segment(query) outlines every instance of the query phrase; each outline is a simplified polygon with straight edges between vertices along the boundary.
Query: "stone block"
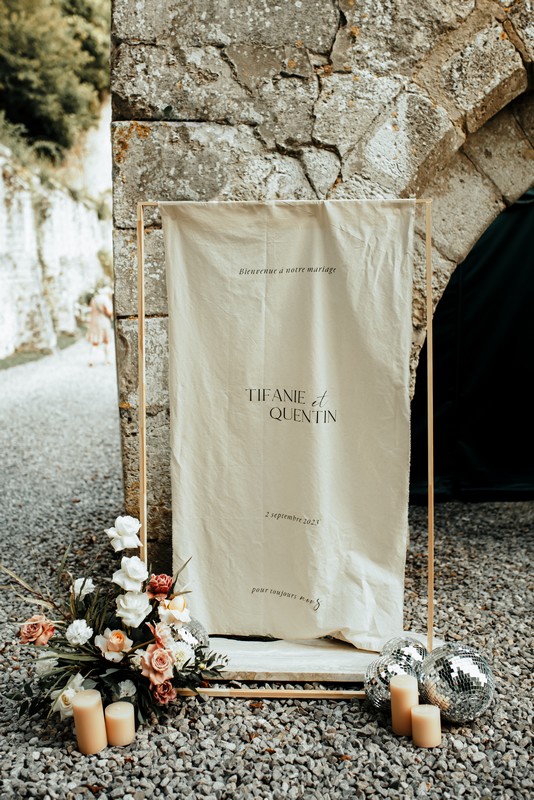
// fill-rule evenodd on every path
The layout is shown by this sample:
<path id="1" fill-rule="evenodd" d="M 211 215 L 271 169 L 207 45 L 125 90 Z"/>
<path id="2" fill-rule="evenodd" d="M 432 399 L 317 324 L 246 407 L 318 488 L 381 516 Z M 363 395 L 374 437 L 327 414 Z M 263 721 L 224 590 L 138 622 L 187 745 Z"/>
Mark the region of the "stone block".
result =
<path id="1" fill-rule="evenodd" d="M 116 227 L 134 227 L 136 223 L 136 202 L 143 200 L 231 200 L 314 199 L 316 196 L 298 159 L 277 153 L 267 153 L 250 128 L 243 126 L 234 127 L 213 124 L 164 122 L 145 123 L 131 122 L 114 123 L 112 135 L 115 167 L 114 186 L 114 217 Z M 145 217 L 147 224 L 154 223 L 159 217 L 157 210 L 147 209 Z"/>
<path id="2" fill-rule="evenodd" d="M 261 85 L 279 76 L 296 77 L 308 79 L 315 78 L 315 72 L 307 51 L 301 40 L 291 44 L 277 47 L 269 47 L 251 42 L 245 42 L 233 43 L 224 49 L 225 56 L 231 64 L 238 82 L 252 93 L 256 93 Z"/>
<path id="3" fill-rule="evenodd" d="M 362 138 L 372 123 L 400 91 L 403 82 L 394 75 L 380 76 L 363 69 L 358 75 L 346 74 L 333 74 L 324 76 L 321 80 L 321 91 L 315 107 L 315 123 L 313 131 L 314 140 L 319 143 L 334 148 L 344 157 Z"/>
<path id="4" fill-rule="evenodd" d="M 145 320 L 145 392 L 147 408 L 155 410 L 167 407 L 169 402 L 168 385 L 168 327 L 167 318 L 150 318 Z M 118 319 L 116 325 L 116 338 L 117 358 L 119 366 L 118 385 L 120 407 L 137 409 L 138 403 L 138 319 Z"/>
<path id="5" fill-rule="evenodd" d="M 172 537 L 172 507 L 170 473 L 170 437 L 169 412 L 167 408 L 156 411 L 150 410 L 146 417 L 147 487 L 147 508 L 148 512 L 147 529 L 148 559 L 154 572 L 169 571 L 171 567 Z M 139 516 L 139 432 L 137 412 L 132 408 L 120 408 L 120 418 L 124 487 L 125 512 L 134 516 Z"/>
<path id="6" fill-rule="evenodd" d="M 527 88 L 527 74 L 521 57 L 501 25 L 496 22 L 478 32 L 465 44 L 444 61 L 441 67 L 441 90 L 451 97 L 464 116 L 468 132 L 474 132 L 506 105 Z"/>
<path id="7" fill-rule="evenodd" d="M 258 96 L 259 106 L 263 120 L 258 127 L 258 134 L 269 148 L 280 147 L 287 150 L 298 150 L 302 145 L 311 144 L 314 121 L 314 108 L 318 93 L 318 85 L 316 79 L 308 80 L 287 77 L 279 80 L 264 83 L 258 90 Z"/>
<path id="8" fill-rule="evenodd" d="M 483 173 L 489 177 L 498 188 L 507 203 L 511 204 L 534 184 L 534 148 L 518 125 L 512 112 L 506 108 L 489 121 L 474 134 L 469 137 L 463 149 L 467 155 Z"/>
<path id="9" fill-rule="evenodd" d="M 258 124 L 264 119 L 255 108 L 249 92 L 235 81 L 230 66 L 217 49 L 212 47 L 171 50 L 163 46 L 121 44 L 114 52 L 112 67 L 112 82 L 114 119 L 153 119 L 209 121 L 231 124 Z"/>
<path id="10" fill-rule="evenodd" d="M 421 347 L 424 341 L 425 335 L 427 315 L 426 288 L 426 242 L 422 231 L 424 224 L 425 206 L 421 203 L 417 209 L 417 221 L 419 229 L 415 236 L 414 243 L 413 299 L 412 315 L 413 327 L 413 341 Z M 434 313 L 437 305 L 456 267 L 456 263 L 446 258 L 433 245 L 432 250 L 432 313 Z"/>
<path id="11" fill-rule="evenodd" d="M 506 5 L 509 12 L 509 19 L 512 25 L 513 32 L 518 36 L 523 48 L 525 58 L 532 63 L 534 60 L 534 3 L 530 0 L 520 0 L 517 2 L 511 2 L 507 0 Z"/>
<path id="12" fill-rule="evenodd" d="M 247 60 L 246 44 L 227 49 L 232 52 L 238 80 L 234 79 L 232 67 L 218 49 L 213 47 L 170 50 L 166 47 L 122 44 L 115 51 L 113 65 L 113 102 L 115 119 L 206 121 L 230 125 L 257 125 L 261 138 L 272 148 L 279 146 L 286 148 L 312 142 L 313 108 L 318 92 L 317 78 L 303 48 L 252 48 L 257 60 Z M 259 59 L 265 51 L 269 57 L 265 66 Z M 243 75 L 246 85 L 239 85 L 239 75 Z"/>
<path id="13" fill-rule="evenodd" d="M 364 139 L 347 155 L 343 165 L 343 179 L 350 179 L 353 174 L 365 175 L 376 183 L 391 190 L 399 196 L 419 195 L 438 165 L 442 166 L 450 160 L 465 139 L 464 134 L 453 125 L 444 109 L 437 105 L 416 86 L 412 85 L 400 94 L 367 132 Z"/>
<path id="14" fill-rule="evenodd" d="M 530 92 L 523 95 L 516 100 L 510 107 L 518 123 L 532 145 L 534 146 L 534 93 Z"/>
<path id="15" fill-rule="evenodd" d="M 406 3 L 401 0 L 383 0 L 379 3 L 374 0 L 340 0 L 339 4 L 347 23 L 339 29 L 332 53 L 332 63 L 336 71 L 345 70 L 375 69 L 381 73 L 402 72 L 406 74 L 432 50 L 440 36 L 460 26 L 475 6 L 475 0 L 451 0 L 447 2 Z"/>
<path id="16" fill-rule="evenodd" d="M 340 14 L 334 3 L 317 0 L 281 0 L 275 4 L 266 0 L 185 0 L 174 3 L 166 3 L 163 9 L 158 2 L 139 2 L 133 3 L 129 0 L 116 0 L 113 4 L 112 33 L 115 39 L 155 43 L 169 40 L 196 46 L 201 43 L 217 46 L 227 45 L 231 42 L 254 42 L 258 44 L 276 47 L 283 43 L 301 42 L 310 51 L 326 54 L 331 49 L 339 23 Z"/>
<path id="17" fill-rule="evenodd" d="M 333 187 L 339 175 L 341 163 L 339 157 L 332 151 L 311 147 L 304 147 L 301 152 L 301 158 L 306 174 L 318 197 L 322 199 L 326 198 Z"/>
<path id="18" fill-rule="evenodd" d="M 137 268 L 137 238 L 136 231 L 129 229 L 115 229 L 114 234 L 114 254 L 113 258 L 115 281 L 115 312 L 118 317 L 136 316 L 138 312 Z M 146 316 L 164 316 L 168 314 L 165 268 L 165 258 L 162 229 L 147 228 L 144 234 L 144 262 L 145 312 Z"/>
<path id="19" fill-rule="evenodd" d="M 478 171 L 474 165 L 462 154 L 458 153 L 445 171 L 438 175 L 426 188 L 423 197 L 432 199 L 433 243 L 443 256 L 454 263 L 458 263 L 463 260 L 480 236 L 504 207 L 492 182 Z M 420 233 L 424 228 L 424 224 L 418 223 L 417 227 Z"/>
<path id="20" fill-rule="evenodd" d="M 330 193 L 330 199 L 396 199 L 397 193 L 392 189 L 384 186 L 374 181 L 364 173 L 360 174 L 356 173 L 346 180 L 341 177 L 336 183 Z"/>

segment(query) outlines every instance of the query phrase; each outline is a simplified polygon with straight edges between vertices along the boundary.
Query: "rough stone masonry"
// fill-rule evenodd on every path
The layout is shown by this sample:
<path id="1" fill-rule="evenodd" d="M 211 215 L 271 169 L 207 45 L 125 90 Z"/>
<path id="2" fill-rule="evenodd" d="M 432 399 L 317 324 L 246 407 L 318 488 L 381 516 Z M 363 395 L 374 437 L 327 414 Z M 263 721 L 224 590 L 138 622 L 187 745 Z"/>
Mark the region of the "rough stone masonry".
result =
<path id="1" fill-rule="evenodd" d="M 534 103 L 529 90 L 533 75 L 534 32 L 532 0 L 355 0 L 114 0 L 112 53 L 115 293 L 122 442 L 127 512 L 138 514 L 136 203 L 142 200 L 213 200 L 424 197 L 433 199 L 434 301 L 439 299 L 455 267 L 498 213 L 534 183 Z M 146 213 L 147 415 L 150 558 L 157 564 L 169 566 L 171 500 L 169 475 L 166 304 L 161 228 L 157 210 Z M 424 338 L 425 321 L 423 239 L 418 237 L 413 310 L 413 368 Z"/>

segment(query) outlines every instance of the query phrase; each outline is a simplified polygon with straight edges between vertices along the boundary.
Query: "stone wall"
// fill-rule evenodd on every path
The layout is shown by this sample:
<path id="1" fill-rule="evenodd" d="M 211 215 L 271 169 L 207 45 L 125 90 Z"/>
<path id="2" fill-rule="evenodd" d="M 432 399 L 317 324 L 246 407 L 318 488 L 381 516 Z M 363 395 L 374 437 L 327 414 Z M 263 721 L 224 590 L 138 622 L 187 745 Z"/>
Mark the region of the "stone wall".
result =
<path id="1" fill-rule="evenodd" d="M 200 200 L 425 197 L 433 199 L 434 285 L 436 303 L 455 267 L 498 213 L 534 183 L 534 106 L 528 90 L 534 52 L 531 0 L 422 0 L 418 4 L 395 0 L 159 0 L 114 0 L 112 74 L 116 301 L 123 453 L 127 509 L 138 514 L 135 237 L 136 203 L 140 200 Z M 149 533 L 152 555 L 165 564 L 171 505 L 169 483 L 166 308 L 161 230 L 157 210 L 147 210 L 146 244 Z M 414 336 L 413 367 L 424 337 L 425 319 L 422 218 L 419 223 L 413 318 Z"/>
<path id="2" fill-rule="evenodd" d="M 43 180 L 36 174 L 16 163 L 7 149 L 0 146 L 0 359 L 19 351 L 51 351 L 56 347 L 58 334 L 73 334 L 77 331 L 76 304 L 81 295 L 92 289 L 104 275 L 98 252 L 106 252 L 111 256 L 111 223 L 100 221 L 95 205 L 80 202 L 58 184 Z"/>

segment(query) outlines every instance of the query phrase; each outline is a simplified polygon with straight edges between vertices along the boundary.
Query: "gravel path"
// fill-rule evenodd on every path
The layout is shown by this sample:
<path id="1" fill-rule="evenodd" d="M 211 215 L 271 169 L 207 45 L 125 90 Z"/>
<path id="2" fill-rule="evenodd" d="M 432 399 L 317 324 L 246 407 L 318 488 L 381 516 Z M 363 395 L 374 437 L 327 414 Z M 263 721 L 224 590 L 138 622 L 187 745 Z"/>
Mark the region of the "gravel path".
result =
<path id="1" fill-rule="evenodd" d="M 388 720 L 377 716 L 367 702 L 276 700 L 184 700 L 157 725 L 139 730 L 134 746 L 107 749 L 94 757 L 77 752 L 71 724 L 22 719 L 18 722 L 14 706 L 4 699 L 0 716 L 1 798 L 118 798 L 125 800 L 168 798 L 305 798 L 311 800 L 378 798 L 530 798 L 534 795 L 531 759 L 533 672 L 531 551 L 534 527 L 534 503 L 467 504 L 449 503 L 436 506 L 436 636 L 468 643 L 489 657 L 497 682 L 496 698 L 486 714 L 468 726 L 445 726 L 442 748 L 431 750 L 415 749 L 410 740 L 393 736 Z M 71 568 L 90 562 L 102 541 L 103 532 L 123 510 L 115 376 L 113 367 L 88 368 L 85 341 L 56 355 L 0 372 L 0 477 L 3 562 L 30 580 L 51 578 L 65 546 L 72 543 Z M 426 508 L 412 507 L 406 593 L 406 629 L 426 630 Z M 16 624 L 27 612 L 12 591 L 3 590 L 0 613 L 2 647 L 10 660 L 20 656 L 21 647 L 13 643 Z M 27 673 L 24 663 L 13 662 L 14 671 L 2 669 L 0 687 Z"/>

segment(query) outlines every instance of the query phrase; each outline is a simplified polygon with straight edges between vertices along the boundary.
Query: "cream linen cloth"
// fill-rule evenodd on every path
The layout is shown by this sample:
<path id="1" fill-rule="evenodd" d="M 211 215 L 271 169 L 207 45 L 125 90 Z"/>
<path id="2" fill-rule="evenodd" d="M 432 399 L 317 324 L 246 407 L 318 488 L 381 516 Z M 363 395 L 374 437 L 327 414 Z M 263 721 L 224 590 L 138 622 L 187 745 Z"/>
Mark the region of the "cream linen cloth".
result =
<path id="1" fill-rule="evenodd" d="M 191 612 L 214 634 L 309 638 L 333 635 L 364 649 L 379 650 L 385 641 L 402 632 L 409 473 L 409 362 L 411 332 L 414 201 L 338 201 L 183 203 L 160 205 L 164 231 L 169 305 L 171 436 L 174 570 L 191 557 L 184 575 L 193 593 L 188 596 Z"/>

